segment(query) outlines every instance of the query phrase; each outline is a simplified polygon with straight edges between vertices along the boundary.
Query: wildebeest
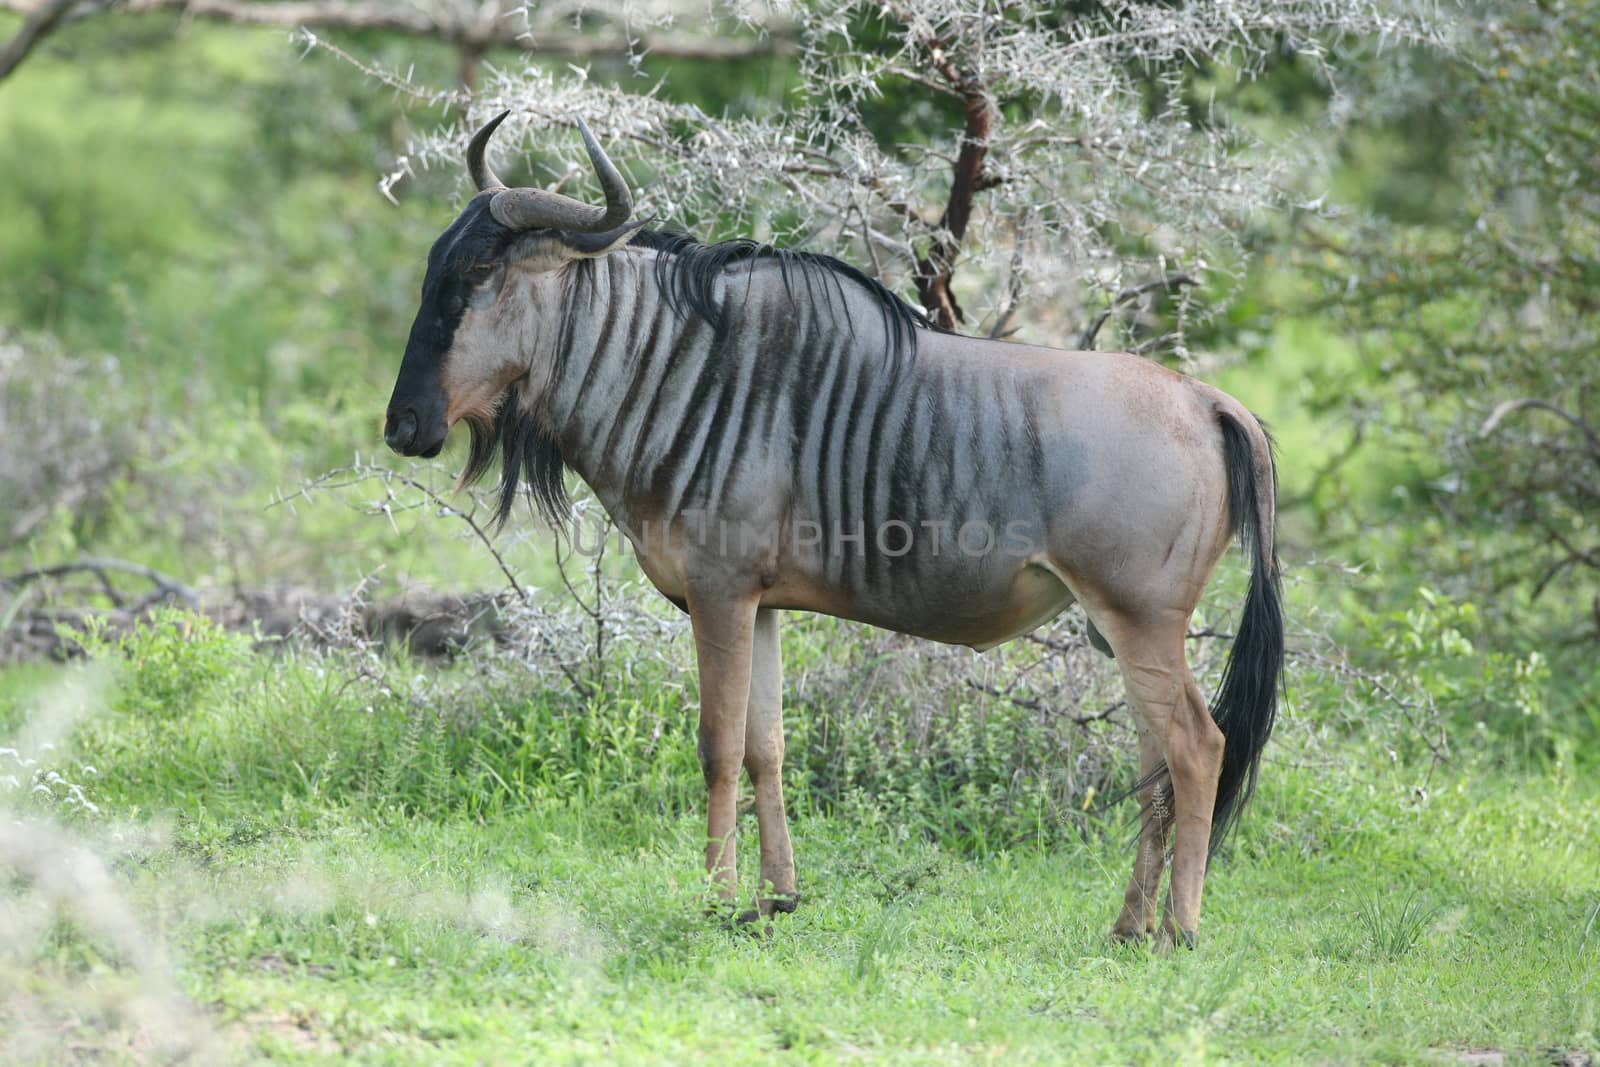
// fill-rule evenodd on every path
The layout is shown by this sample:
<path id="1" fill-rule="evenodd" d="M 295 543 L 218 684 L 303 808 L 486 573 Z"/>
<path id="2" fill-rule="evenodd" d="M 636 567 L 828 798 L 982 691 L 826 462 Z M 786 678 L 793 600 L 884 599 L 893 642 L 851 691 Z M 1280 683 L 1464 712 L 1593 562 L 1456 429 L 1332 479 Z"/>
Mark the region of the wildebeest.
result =
<path id="1" fill-rule="evenodd" d="M 578 123 L 607 201 L 601 208 L 542 190 L 504 187 L 484 158 L 501 113 L 472 137 L 466 160 L 479 191 L 434 245 L 385 425 L 387 444 L 404 455 L 436 456 L 452 424 L 465 420 L 472 434 L 463 482 L 479 478 L 499 453 L 502 522 L 523 484 L 545 514 L 565 513 L 564 469 L 576 471 L 634 545 L 642 570 L 660 591 L 690 613 L 700 672 L 699 752 L 708 789 L 707 871 L 730 910 L 736 892 L 735 805 L 741 765 L 753 783 L 760 840 L 759 916 L 795 907 L 796 878 L 783 801 L 779 609 L 815 611 L 983 650 L 1030 631 L 1078 601 L 1089 617 L 1095 642 L 1119 663 L 1140 742 L 1143 819 L 1135 868 L 1113 936 L 1194 943 L 1207 859 L 1250 794 L 1274 717 L 1284 641 L 1274 537 L 1275 480 L 1269 439 L 1255 418 L 1227 393 L 1133 355 L 1057 350 L 942 333 L 877 281 L 837 260 L 739 241 L 707 245 L 632 223 L 630 189 L 585 125 Z M 1210 712 L 1185 659 L 1187 625 L 1214 567 L 1236 534 L 1254 565 L 1241 622 Z M 1159 930 L 1154 907 L 1173 829 L 1171 885 Z"/>

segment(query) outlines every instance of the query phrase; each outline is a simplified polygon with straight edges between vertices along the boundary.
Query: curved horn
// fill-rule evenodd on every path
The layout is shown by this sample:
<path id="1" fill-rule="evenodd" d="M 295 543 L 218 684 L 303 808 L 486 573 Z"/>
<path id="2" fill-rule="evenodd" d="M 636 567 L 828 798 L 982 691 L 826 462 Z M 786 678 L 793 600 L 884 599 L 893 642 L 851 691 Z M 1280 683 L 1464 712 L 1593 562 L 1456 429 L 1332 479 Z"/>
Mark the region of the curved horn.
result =
<path id="1" fill-rule="evenodd" d="M 618 226 L 627 221 L 632 211 L 632 197 L 626 181 L 600 146 L 587 125 L 580 116 L 577 123 L 606 199 L 605 213 L 597 229 L 606 230 Z"/>
<path id="2" fill-rule="evenodd" d="M 489 140 L 497 128 L 510 114 L 510 110 L 504 110 L 486 123 L 474 134 L 467 148 L 467 167 L 478 191 L 506 189 L 505 185 L 495 174 L 486 160 L 486 148 Z"/>
<path id="3" fill-rule="evenodd" d="M 632 199 L 626 181 L 604 152 L 583 120 L 579 118 L 577 123 L 606 198 L 605 208 L 591 206 L 564 195 L 531 188 L 506 189 L 497 193 L 491 202 L 490 211 L 495 219 L 513 230 L 540 228 L 560 229 L 575 233 L 601 233 L 613 230 L 627 220 L 632 210 Z"/>

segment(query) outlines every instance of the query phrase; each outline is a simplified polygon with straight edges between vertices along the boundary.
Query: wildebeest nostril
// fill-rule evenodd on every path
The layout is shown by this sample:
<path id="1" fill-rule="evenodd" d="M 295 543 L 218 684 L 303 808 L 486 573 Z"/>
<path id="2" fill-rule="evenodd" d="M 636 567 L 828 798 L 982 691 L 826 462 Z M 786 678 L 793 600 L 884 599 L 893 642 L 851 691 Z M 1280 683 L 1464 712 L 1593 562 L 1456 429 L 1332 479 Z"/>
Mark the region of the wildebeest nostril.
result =
<path id="1" fill-rule="evenodd" d="M 405 453 L 412 445 L 415 439 L 417 430 L 417 421 L 414 413 L 408 409 L 397 418 L 392 415 L 388 419 L 385 431 L 385 442 L 395 451 Z"/>

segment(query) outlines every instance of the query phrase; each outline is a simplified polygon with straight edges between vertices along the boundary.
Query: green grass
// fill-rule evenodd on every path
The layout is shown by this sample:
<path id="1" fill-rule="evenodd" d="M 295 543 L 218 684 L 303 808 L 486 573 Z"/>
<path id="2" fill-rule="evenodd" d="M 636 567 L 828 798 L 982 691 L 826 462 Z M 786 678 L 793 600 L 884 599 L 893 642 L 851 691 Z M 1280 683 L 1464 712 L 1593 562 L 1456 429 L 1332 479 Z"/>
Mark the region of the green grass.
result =
<path id="1" fill-rule="evenodd" d="M 505 818 L 489 824 L 414 819 L 396 825 L 327 818 L 312 829 L 218 843 L 199 872 L 178 855 L 160 855 L 135 880 L 135 893 L 152 899 L 181 885 L 205 918 L 169 915 L 186 962 L 183 985 L 218 1026 L 296 1016 L 318 1044 L 372 1061 L 577 1062 L 597 1056 L 673 1062 L 713 1055 L 778 1055 L 825 1061 L 852 1058 L 1150 1062 L 1169 1059 L 1420 1060 L 1431 1050 L 1471 1045 L 1518 1049 L 1593 1042 L 1597 968 L 1577 950 L 1583 909 L 1576 887 L 1534 906 L 1535 883 L 1496 879 L 1502 901 L 1420 863 L 1397 870 L 1348 859 L 1312 866 L 1285 854 L 1225 866 L 1215 875 L 1203 948 L 1168 960 L 1110 946 L 1105 937 L 1124 863 L 1112 849 L 960 859 L 927 844 L 897 844 L 831 819 L 798 823 L 806 902 L 765 942 L 716 929 L 699 917 L 695 858 L 700 824 L 692 817 L 642 819 L 623 828 L 562 812 Z M 1369 950 L 1356 927 L 1355 885 L 1430 877 L 1452 908 L 1401 958 Z M 909 890 L 897 876 L 909 868 L 924 873 Z"/>
<path id="2" fill-rule="evenodd" d="M 56 1038 L 38 1058 L 161 1059 L 163 1032 L 132 992 L 168 984 L 188 1007 L 165 1027 L 205 1037 L 204 1059 L 388 1063 L 685 1063 L 714 1058 L 803 1062 L 1441 1062 L 1450 1050 L 1491 1048 L 1536 1058 L 1547 1048 L 1594 1049 L 1600 1010 L 1600 938 L 1593 930 L 1600 862 L 1591 820 L 1600 796 L 1592 778 L 1564 764 L 1513 774 L 1485 762 L 1430 773 L 1353 744 L 1338 753 L 1277 750 L 1244 829 L 1211 873 L 1200 949 L 1162 957 L 1106 940 L 1130 864 L 1124 810 L 1090 822 L 1088 834 L 1041 835 L 1006 849 L 937 828 L 956 824 L 938 794 L 873 801 L 870 777 L 826 794 L 799 761 L 790 777 L 803 904 L 766 939 L 726 931 L 704 918 L 692 707 L 647 675 L 586 706 L 554 694 L 511 695 L 459 677 L 416 678 L 417 667 L 304 656 L 265 658 L 240 641 L 204 633 L 179 641 L 158 630 L 63 687 L 62 668 L 0 671 L 0 723 L 26 755 L 53 721 L 84 715 L 41 757 L 99 806 L 94 814 L 38 798 L 18 801 L 25 814 L 63 819 L 61 839 L 92 843 L 149 944 L 164 953 L 171 977 L 133 972 L 82 900 L 0 954 L 0 980 L 24 992 L 0 1002 L 7 1062 L 25 1061 L 41 1027 Z M 24 915 L 40 889 L 13 880 L 6 892 Z M 754 823 L 745 816 L 746 893 L 753 891 Z M 465 719 L 468 694 L 483 701 L 478 718 Z M 793 708 L 791 730 L 816 709 Z"/>

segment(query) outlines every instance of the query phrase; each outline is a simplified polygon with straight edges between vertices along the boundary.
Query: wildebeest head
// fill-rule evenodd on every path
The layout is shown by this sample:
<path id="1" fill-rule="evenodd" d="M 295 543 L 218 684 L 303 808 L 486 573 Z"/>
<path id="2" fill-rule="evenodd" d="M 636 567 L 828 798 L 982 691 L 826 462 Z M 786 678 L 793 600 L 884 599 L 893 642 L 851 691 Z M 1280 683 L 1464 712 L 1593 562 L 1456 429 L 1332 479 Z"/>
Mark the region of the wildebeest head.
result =
<path id="1" fill-rule="evenodd" d="M 511 278 L 553 272 L 573 260 L 601 256 L 625 243 L 641 223 L 627 223 L 633 205 L 627 184 L 581 119 L 577 122 L 606 198 L 603 209 L 542 189 L 505 187 L 484 158 L 488 139 L 510 112 L 502 112 L 476 132 L 467 149 L 467 166 L 479 191 L 429 252 L 420 301 L 386 417 L 385 440 L 397 453 L 430 457 L 439 454 L 450 426 L 462 418 L 489 421 L 508 388 L 530 370 L 517 346 L 521 333 L 516 324 L 528 309 L 508 306 L 519 301 Z"/>

